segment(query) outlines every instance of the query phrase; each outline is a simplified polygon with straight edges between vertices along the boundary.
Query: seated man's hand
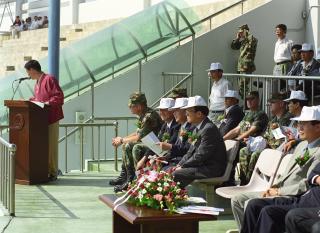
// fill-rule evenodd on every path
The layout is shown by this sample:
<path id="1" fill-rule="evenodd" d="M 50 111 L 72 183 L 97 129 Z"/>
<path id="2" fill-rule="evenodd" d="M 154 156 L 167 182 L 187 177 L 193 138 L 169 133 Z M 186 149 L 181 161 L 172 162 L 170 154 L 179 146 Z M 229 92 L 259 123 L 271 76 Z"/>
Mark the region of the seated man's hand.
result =
<path id="1" fill-rule="evenodd" d="M 113 138 L 112 141 L 112 145 L 116 147 L 122 144 L 122 137 L 115 137 L 117 138 Z"/>
<path id="2" fill-rule="evenodd" d="M 139 170 L 144 168 L 145 166 L 145 164 L 147 160 L 147 156 L 143 156 L 141 160 L 140 158 L 140 160 L 137 164 L 136 166 L 136 170 Z"/>
<path id="3" fill-rule="evenodd" d="M 288 141 L 288 142 L 284 144 L 283 151 L 286 152 L 290 151 L 294 146 L 295 144 L 295 140 L 290 140 L 292 141 Z"/>
<path id="4" fill-rule="evenodd" d="M 162 151 L 169 150 L 171 150 L 172 146 L 173 145 L 166 142 L 157 142 L 159 143 L 155 143 L 160 147 Z"/>
<path id="5" fill-rule="evenodd" d="M 268 197 L 279 196 L 279 192 L 278 188 L 270 188 L 265 192 L 263 193 L 263 197 Z"/>
<path id="6" fill-rule="evenodd" d="M 175 168 L 174 166 L 174 171 L 176 171 L 181 169 L 183 168 L 179 165 L 178 164 Z"/>

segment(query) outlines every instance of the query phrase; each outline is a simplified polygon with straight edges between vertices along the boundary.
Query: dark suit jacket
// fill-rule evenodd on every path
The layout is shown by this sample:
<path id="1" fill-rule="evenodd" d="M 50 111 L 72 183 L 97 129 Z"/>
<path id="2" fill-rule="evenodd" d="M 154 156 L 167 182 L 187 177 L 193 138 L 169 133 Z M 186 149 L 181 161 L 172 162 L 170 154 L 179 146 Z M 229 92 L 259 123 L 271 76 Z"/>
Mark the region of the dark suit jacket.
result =
<path id="1" fill-rule="evenodd" d="M 214 177 L 221 176 L 224 172 L 227 164 L 226 151 L 225 145 L 222 137 L 219 132 L 218 128 L 207 118 L 205 118 L 201 125 L 199 130 L 197 134 L 200 135 L 194 145 L 191 145 L 187 153 L 183 157 L 179 164 L 183 168 L 196 168 L 196 175 L 203 175 L 206 177 Z"/>
<path id="2" fill-rule="evenodd" d="M 238 105 L 233 105 L 226 115 L 225 119 L 221 124 L 219 128 L 219 130 L 222 136 L 223 136 L 228 132 L 234 128 L 238 126 L 239 122 L 240 123 L 244 116 L 244 114 L 241 107 Z"/>
<path id="3" fill-rule="evenodd" d="M 180 157 L 181 159 L 182 157 L 182 156 L 186 154 L 190 147 L 190 143 L 189 143 L 187 138 L 185 138 L 181 140 L 181 137 L 178 135 L 177 139 L 174 144 L 173 144 L 170 152 L 167 156 L 167 160 L 169 160 Z M 191 132 L 196 128 L 189 123 L 187 123 L 185 127 L 185 129 L 187 132 Z"/>
<path id="4" fill-rule="evenodd" d="M 320 163 L 318 163 L 313 169 L 310 173 L 308 177 L 308 180 L 309 184 L 314 186 L 314 184 L 312 182 L 313 177 L 317 175 L 320 175 Z"/>

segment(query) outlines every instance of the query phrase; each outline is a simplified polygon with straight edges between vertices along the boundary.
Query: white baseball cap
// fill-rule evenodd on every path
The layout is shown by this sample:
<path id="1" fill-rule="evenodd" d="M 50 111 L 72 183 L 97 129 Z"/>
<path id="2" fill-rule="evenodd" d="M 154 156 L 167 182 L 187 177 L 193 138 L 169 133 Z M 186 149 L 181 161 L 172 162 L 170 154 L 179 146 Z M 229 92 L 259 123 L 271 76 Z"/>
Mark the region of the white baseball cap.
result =
<path id="1" fill-rule="evenodd" d="M 221 64 L 222 63 L 216 62 L 218 63 L 211 63 L 210 68 L 207 70 L 206 71 L 222 70 L 223 70 L 223 68 Z"/>
<path id="2" fill-rule="evenodd" d="M 188 104 L 188 98 L 177 98 L 175 101 L 175 102 L 174 106 L 169 109 L 175 110 L 173 109 L 178 109 L 184 107 Z"/>
<path id="3" fill-rule="evenodd" d="M 185 109 L 197 106 L 206 106 L 207 108 L 207 104 L 205 100 L 200 96 L 196 96 L 192 97 L 189 97 L 188 100 L 188 104 L 184 107 L 181 108 L 184 109 Z"/>
<path id="4" fill-rule="evenodd" d="M 302 121 L 313 121 L 315 120 L 320 121 L 320 106 L 312 106 L 310 107 L 304 106 L 302 109 L 301 113 L 299 117 L 291 118 L 291 120 Z"/>
<path id="5" fill-rule="evenodd" d="M 171 98 L 162 98 L 160 101 L 160 105 L 157 107 L 155 108 L 160 109 L 168 109 L 172 107 L 173 105 L 174 107 L 175 101 L 175 100 Z"/>
<path id="6" fill-rule="evenodd" d="M 303 51 L 309 52 L 307 51 L 314 51 L 313 46 L 312 44 L 304 43 L 303 42 L 302 47 L 299 51 L 302 52 L 300 51 L 304 52 Z"/>
<path id="7" fill-rule="evenodd" d="M 231 98 L 235 98 L 239 100 L 240 98 L 238 91 L 234 90 L 227 90 L 226 95 L 225 93 L 224 98 L 228 98 L 227 97 Z"/>
<path id="8" fill-rule="evenodd" d="M 305 101 L 308 100 L 306 97 L 304 92 L 299 90 L 300 91 L 291 91 L 290 98 L 284 100 L 284 101 L 289 102 L 294 99 L 297 100 L 301 100 Z"/>

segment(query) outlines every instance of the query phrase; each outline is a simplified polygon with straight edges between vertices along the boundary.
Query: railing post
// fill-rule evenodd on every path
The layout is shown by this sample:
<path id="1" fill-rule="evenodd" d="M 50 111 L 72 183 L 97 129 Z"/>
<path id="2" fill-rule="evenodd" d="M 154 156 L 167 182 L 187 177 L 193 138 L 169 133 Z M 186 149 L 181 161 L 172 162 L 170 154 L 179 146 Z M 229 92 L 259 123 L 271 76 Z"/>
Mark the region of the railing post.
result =
<path id="1" fill-rule="evenodd" d="M 15 216 L 15 157 L 16 147 L 17 146 L 13 145 L 12 146 L 10 149 L 10 160 L 9 158 L 10 164 L 10 173 L 9 178 L 10 186 L 9 190 L 10 196 L 9 210 L 9 214 L 12 216 Z"/>
<path id="2" fill-rule="evenodd" d="M 67 132 L 67 128 L 69 127 L 65 127 L 65 173 L 68 173 L 68 156 L 67 151 L 68 143 L 67 139 L 68 141 Z"/>
<path id="3" fill-rule="evenodd" d="M 98 172 L 100 172 L 100 126 L 98 126 Z"/>
<path id="4" fill-rule="evenodd" d="M 81 126 L 80 131 L 80 169 L 82 173 L 84 170 L 84 146 L 83 131 L 83 126 Z"/>
<path id="5" fill-rule="evenodd" d="M 118 151 L 117 147 L 114 147 L 114 153 L 115 167 L 115 171 L 118 171 Z M 115 128 L 114 126 L 115 132 L 115 137 L 118 137 L 118 121 L 116 121 L 114 122 Z"/>
<path id="6" fill-rule="evenodd" d="M 190 92 L 190 96 L 193 96 L 193 82 L 194 76 L 193 78 L 194 74 L 194 51 L 195 35 L 192 35 L 192 42 L 191 47 L 192 45 L 191 52 L 191 72 L 190 70 L 191 75 L 191 79 L 190 90 L 191 88 Z"/>
<path id="7" fill-rule="evenodd" d="M 139 76 L 138 86 L 139 84 L 138 88 L 139 92 L 141 92 L 142 86 L 142 68 L 141 59 L 139 62 L 138 76 Z"/>

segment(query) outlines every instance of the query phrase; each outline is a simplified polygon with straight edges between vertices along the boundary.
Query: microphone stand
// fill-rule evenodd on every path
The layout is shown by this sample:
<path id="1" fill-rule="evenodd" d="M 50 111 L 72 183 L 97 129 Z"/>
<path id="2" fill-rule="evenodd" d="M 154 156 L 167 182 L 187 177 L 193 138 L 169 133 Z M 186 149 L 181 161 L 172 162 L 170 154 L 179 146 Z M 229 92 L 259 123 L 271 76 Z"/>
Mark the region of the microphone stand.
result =
<path id="1" fill-rule="evenodd" d="M 17 86 L 14 88 L 14 86 L 13 86 L 15 82 L 16 81 L 18 81 L 18 80 L 14 80 L 12 83 L 12 87 L 13 93 L 11 100 L 13 100 L 16 93 L 22 80 L 19 80 L 19 81 Z"/>
<path id="2" fill-rule="evenodd" d="M 14 79 L 11 85 L 13 92 L 13 96 L 12 94 L 11 100 L 13 100 L 14 96 L 16 93 L 18 89 L 20 84 L 24 79 L 17 79 L 15 80 Z M 15 81 L 18 81 L 19 81 L 17 86 L 16 87 L 15 89 L 13 86 L 13 85 Z"/>

